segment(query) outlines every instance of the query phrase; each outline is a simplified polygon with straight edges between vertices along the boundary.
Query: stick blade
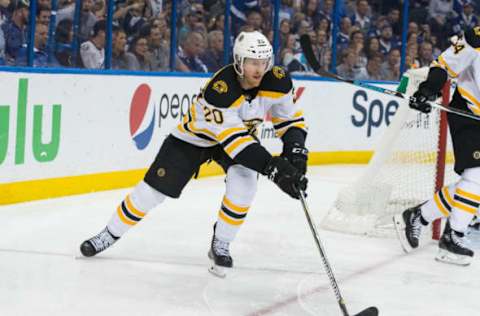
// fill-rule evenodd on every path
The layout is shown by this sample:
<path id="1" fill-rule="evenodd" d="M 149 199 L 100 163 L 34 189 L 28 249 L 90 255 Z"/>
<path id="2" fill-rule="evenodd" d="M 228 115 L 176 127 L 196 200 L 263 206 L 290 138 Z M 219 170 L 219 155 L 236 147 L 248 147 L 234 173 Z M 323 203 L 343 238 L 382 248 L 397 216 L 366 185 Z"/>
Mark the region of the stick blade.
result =
<path id="1" fill-rule="evenodd" d="M 377 308 L 373 306 L 364 310 L 359 313 L 354 315 L 355 316 L 378 316 L 379 312 Z"/>

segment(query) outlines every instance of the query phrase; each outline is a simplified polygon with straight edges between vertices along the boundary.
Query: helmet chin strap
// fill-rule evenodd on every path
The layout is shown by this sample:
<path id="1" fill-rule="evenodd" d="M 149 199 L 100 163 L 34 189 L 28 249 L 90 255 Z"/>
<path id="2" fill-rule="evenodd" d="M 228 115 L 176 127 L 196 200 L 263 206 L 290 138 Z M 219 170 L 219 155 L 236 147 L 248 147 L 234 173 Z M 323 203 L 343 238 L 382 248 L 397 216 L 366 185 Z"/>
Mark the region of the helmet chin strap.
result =
<path id="1" fill-rule="evenodd" d="M 246 58 L 242 57 L 240 59 L 240 64 L 234 63 L 234 68 L 236 72 L 239 76 L 239 77 L 243 78 L 244 76 L 244 68 L 243 70 L 244 60 Z M 238 69 L 239 68 L 241 69 Z"/>

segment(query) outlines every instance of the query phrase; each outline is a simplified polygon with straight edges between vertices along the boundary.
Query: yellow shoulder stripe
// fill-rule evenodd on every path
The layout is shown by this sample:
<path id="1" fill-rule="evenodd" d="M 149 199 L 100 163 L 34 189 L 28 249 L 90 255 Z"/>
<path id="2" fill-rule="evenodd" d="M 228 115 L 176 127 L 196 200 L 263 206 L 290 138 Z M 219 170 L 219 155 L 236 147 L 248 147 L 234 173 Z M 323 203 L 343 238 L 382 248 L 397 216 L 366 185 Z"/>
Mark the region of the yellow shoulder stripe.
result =
<path id="1" fill-rule="evenodd" d="M 452 70 L 445 60 L 441 54 L 438 58 L 439 63 L 446 69 L 450 76 L 455 78 L 456 76 L 457 78 L 458 74 Z"/>

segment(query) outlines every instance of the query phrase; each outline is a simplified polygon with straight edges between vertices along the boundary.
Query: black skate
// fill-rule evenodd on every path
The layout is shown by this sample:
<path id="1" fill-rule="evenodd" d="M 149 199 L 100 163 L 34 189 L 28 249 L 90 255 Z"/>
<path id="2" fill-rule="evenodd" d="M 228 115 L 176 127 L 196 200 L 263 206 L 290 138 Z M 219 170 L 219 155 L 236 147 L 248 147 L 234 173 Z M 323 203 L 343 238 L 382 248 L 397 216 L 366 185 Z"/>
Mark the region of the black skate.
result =
<path id="1" fill-rule="evenodd" d="M 469 225 L 469 229 L 477 231 L 480 231 L 480 218 L 476 216 L 475 216 L 471 223 Z"/>
<path id="2" fill-rule="evenodd" d="M 421 231 L 423 225 L 421 219 L 421 210 L 420 208 L 422 204 L 413 207 L 406 210 L 401 214 L 395 215 L 393 218 L 395 229 L 403 250 L 407 253 L 411 252 L 413 249 L 418 248 Z"/>
<path id="3" fill-rule="evenodd" d="M 108 231 L 106 226 L 100 233 L 89 239 L 85 241 L 81 244 L 80 249 L 81 253 L 86 257 L 91 257 L 101 252 L 109 247 L 115 243 L 119 238 L 114 236 Z"/>
<path id="4" fill-rule="evenodd" d="M 211 247 L 208 253 L 208 257 L 212 260 L 212 265 L 209 269 L 209 272 L 219 277 L 224 278 L 226 274 L 225 268 L 233 268 L 233 260 L 229 252 L 229 243 L 220 240 L 215 237 L 215 231 L 216 223 L 214 226 L 214 233 L 212 238 Z"/>
<path id="5" fill-rule="evenodd" d="M 435 259 L 438 261 L 448 263 L 459 265 L 466 266 L 470 264 L 475 253 L 470 249 L 466 247 L 465 242 L 464 234 L 455 231 L 450 228 L 450 224 L 447 222 L 444 232 L 439 242 L 439 251 Z"/>

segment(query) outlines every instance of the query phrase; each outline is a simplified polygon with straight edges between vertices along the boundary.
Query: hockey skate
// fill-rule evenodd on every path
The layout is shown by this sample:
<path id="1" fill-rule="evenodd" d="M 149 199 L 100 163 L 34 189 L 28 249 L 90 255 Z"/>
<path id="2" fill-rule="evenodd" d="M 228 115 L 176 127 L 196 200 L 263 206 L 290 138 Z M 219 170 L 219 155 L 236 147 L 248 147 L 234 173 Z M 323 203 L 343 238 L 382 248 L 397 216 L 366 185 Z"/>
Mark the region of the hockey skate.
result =
<path id="1" fill-rule="evenodd" d="M 476 216 L 475 216 L 471 223 L 469 225 L 469 229 L 472 230 L 476 231 L 480 231 L 480 218 Z"/>
<path id="2" fill-rule="evenodd" d="M 101 252 L 109 247 L 115 243 L 119 238 L 114 236 L 108 231 L 106 226 L 100 233 L 85 241 L 81 244 L 80 249 L 81 253 L 86 257 L 91 257 Z"/>
<path id="3" fill-rule="evenodd" d="M 209 268 L 209 272 L 220 278 L 226 278 L 226 269 L 233 268 L 233 260 L 229 252 L 229 243 L 220 240 L 215 237 L 215 231 L 216 223 L 214 226 L 214 233 L 212 238 L 211 247 L 208 253 L 208 257 L 212 260 L 212 264 Z"/>
<path id="4" fill-rule="evenodd" d="M 466 266 L 470 264 L 474 256 L 474 252 L 470 249 L 466 247 L 465 242 L 464 234 L 455 231 L 450 228 L 450 224 L 447 222 L 444 232 L 439 242 L 439 251 L 435 259 L 440 262 L 442 262 L 464 266 Z"/>
<path id="5" fill-rule="evenodd" d="M 395 229 L 397 233 L 398 238 L 404 251 L 408 253 L 417 248 L 418 248 L 421 231 L 422 227 L 420 205 L 410 208 L 406 210 L 401 214 L 395 215 L 393 218 Z"/>

